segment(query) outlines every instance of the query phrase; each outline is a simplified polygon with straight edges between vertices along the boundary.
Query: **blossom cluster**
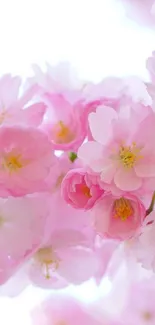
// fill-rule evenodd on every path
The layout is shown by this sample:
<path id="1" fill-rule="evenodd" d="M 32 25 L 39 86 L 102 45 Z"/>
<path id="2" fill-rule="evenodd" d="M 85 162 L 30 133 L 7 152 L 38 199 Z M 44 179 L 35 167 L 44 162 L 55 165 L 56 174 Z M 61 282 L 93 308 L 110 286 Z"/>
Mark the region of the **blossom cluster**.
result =
<path id="1" fill-rule="evenodd" d="M 152 57 L 148 58 L 146 65 L 149 75 L 149 83 L 135 77 L 120 78 L 109 77 L 96 84 L 86 81 L 80 81 L 68 63 L 61 63 L 55 67 L 47 65 L 45 73 L 38 66 L 34 66 L 34 75 L 23 82 L 19 76 L 3 75 L 0 80 L 0 285 L 0 292 L 12 295 L 17 294 L 29 284 L 49 289 L 57 289 L 64 288 L 71 284 L 78 285 L 92 278 L 99 284 L 105 274 L 115 275 L 121 262 L 125 261 L 131 269 L 138 264 L 145 268 L 155 272 L 155 214 L 154 210 L 155 192 L 155 64 L 155 52 Z"/>

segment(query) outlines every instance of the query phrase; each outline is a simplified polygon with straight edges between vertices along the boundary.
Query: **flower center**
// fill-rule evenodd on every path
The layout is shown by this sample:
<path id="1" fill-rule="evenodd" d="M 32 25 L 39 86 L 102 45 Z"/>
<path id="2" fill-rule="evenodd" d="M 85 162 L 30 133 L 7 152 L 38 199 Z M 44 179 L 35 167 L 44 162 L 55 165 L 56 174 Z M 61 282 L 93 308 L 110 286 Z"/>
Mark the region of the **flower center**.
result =
<path id="1" fill-rule="evenodd" d="M 11 172 L 17 171 L 19 169 L 23 167 L 23 165 L 21 161 L 21 155 L 9 155 L 4 158 L 3 166 Z"/>
<path id="2" fill-rule="evenodd" d="M 152 312 L 147 311 L 143 313 L 143 319 L 146 321 L 150 321 L 153 317 L 154 316 L 150 313 Z"/>
<path id="3" fill-rule="evenodd" d="M 43 248 L 39 250 L 36 254 L 35 258 L 41 265 L 43 269 L 43 273 L 46 279 L 50 279 L 51 277 L 50 271 L 56 271 L 58 269 L 60 260 L 56 255 L 52 248 L 50 247 L 46 247 L 48 248 Z"/>
<path id="4" fill-rule="evenodd" d="M 140 148 L 137 148 L 135 143 L 134 143 L 130 146 L 123 146 L 123 144 L 120 148 L 119 153 L 119 157 L 121 161 L 124 166 L 124 167 L 128 168 L 132 168 L 137 160 L 143 157 L 139 155 L 139 154 L 141 150 Z"/>
<path id="5" fill-rule="evenodd" d="M 0 217 L 0 226 L 4 226 L 3 225 L 5 222 L 4 218 L 1 216 Z"/>
<path id="6" fill-rule="evenodd" d="M 115 218 L 119 218 L 123 221 L 124 221 L 133 214 L 133 209 L 131 205 L 130 201 L 122 197 L 122 198 L 115 200 L 114 205 L 114 216 Z"/>
<path id="7" fill-rule="evenodd" d="M 83 194 L 89 198 L 91 198 L 90 190 L 86 185 L 82 184 L 81 186 L 81 190 Z"/>
<path id="8" fill-rule="evenodd" d="M 0 124 L 2 124 L 7 114 L 5 110 L 1 112 L 0 115 Z"/>
<path id="9" fill-rule="evenodd" d="M 69 127 L 65 125 L 62 121 L 59 121 L 57 125 L 57 129 L 56 134 L 57 143 L 67 143 L 71 142 L 74 138 L 75 137 L 73 132 L 71 131 Z"/>

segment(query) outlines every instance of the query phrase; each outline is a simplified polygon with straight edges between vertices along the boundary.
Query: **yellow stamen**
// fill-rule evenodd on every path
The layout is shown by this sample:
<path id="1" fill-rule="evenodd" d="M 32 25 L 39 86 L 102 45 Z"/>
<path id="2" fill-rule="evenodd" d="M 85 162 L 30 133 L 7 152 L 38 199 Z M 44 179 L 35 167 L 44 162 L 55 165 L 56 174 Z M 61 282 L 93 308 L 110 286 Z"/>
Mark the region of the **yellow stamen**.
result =
<path id="1" fill-rule="evenodd" d="M 7 115 L 6 111 L 5 110 L 1 112 L 0 115 L 0 124 L 2 124 L 4 120 Z"/>
<path id="2" fill-rule="evenodd" d="M 141 148 L 137 148 L 135 143 L 134 142 L 131 146 L 127 146 L 121 145 L 119 152 L 119 157 L 121 161 L 124 166 L 124 167 L 128 168 L 132 168 L 137 160 L 143 157 L 139 155 L 139 154 L 141 150 Z"/>
<path id="3" fill-rule="evenodd" d="M 150 321 L 153 317 L 154 316 L 150 313 L 152 312 L 147 311 L 143 313 L 143 319 L 147 321 Z"/>
<path id="4" fill-rule="evenodd" d="M 43 248 L 38 251 L 35 256 L 35 260 L 41 264 L 43 271 L 44 275 L 46 279 L 50 279 L 51 277 L 50 272 L 52 271 L 56 271 L 58 269 L 60 260 L 56 255 L 52 248 L 50 247 L 46 247 L 48 248 Z"/>
<path id="5" fill-rule="evenodd" d="M 3 217 L 1 215 L 0 218 L 0 225 L 1 227 L 4 223 L 5 222 Z"/>
<path id="6" fill-rule="evenodd" d="M 73 140 L 75 136 L 73 132 L 71 131 L 69 127 L 65 125 L 62 121 L 59 121 L 56 127 L 58 128 L 56 132 L 56 139 L 57 143 L 68 143 L 72 141 Z"/>
<path id="7" fill-rule="evenodd" d="M 130 201 L 122 197 L 122 198 L 115 200 L 114 205 L 114 217 L 117 218 L 119 217 L 122 221 L 124 221 L 133 214 L 133 209 L 131 205 Z"/>
<path id="8" fill-rule="evenodd" d="M 3 166 L 11 172 L 14 172 L 23 167 L 23 165 L 21 161 L 21 155 L 9 155 L 4 158 Z"/>
<path id="9" fill-rule="evenodd" d="M 82 185 L 81 188 L 82 193 L 89 198 L 91 197 L 90 190 L 86 185 Z"/>

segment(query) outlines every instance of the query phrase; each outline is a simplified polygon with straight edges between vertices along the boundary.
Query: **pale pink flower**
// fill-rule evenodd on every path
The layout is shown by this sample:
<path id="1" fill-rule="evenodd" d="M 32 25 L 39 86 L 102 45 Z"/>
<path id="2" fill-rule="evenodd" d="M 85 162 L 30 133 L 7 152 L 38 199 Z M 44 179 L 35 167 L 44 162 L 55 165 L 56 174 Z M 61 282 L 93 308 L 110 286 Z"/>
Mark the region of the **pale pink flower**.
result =
<path id="1" fill-rule="evenodd" d="M 152 213 L 148 215 L 143 224 L 143 228 L 141 229 L 141 233 L 134 238 L 130 241 L 126 251 L 127 254 L 134 254 L 134 255 L 138 262 L 140 262 L 142 266 L 148 270 L 153 270 L 155 273 L 155 252 L 154 248 L 155 244 L 155 211 L 152 212 Z"/>
<path id="2" fill-rule="evenodd" d="M 89 306 L 83 305 L 78 301 L 76 301 L 73 297 L 62 294 L 55 294 L 49 298 L 45 301 L 39 307 L 35 308 L 32 312 L 32 316 L 33 324 L 36 325 L 101 325 L 102 323 L 97 320 L 96 319 L 96 315 L 91 312 L 90 314 L 90 311 L 88 307 Z"/>
<path id="3" fill-rule="evenodd" d="M 103 105 L 112 107 L 117 110 L 119 110 L 120 106 L 128 106 L 134 103 L 146 105 L 151 105 L 151 101 L 150 97 L 148 93 L 146 85 L 139 77 L 132 76 L 125 78 L 108 77 L 104 79 L 99 83 L 95 84 L 87 84 L 83 91 L 85 100 L 89 107 L 94 109 L 91 110 L 95 110 L 98 106 Z"/>
<path id="4" fill-rule="evenodd" d="M 8 280 L 8 279 L 25 261 L 27 259 L 39 248 L 43 240 L 46 227 L 47 217 L 49 213 L 49 203 L 48 198 L 38 195 L 40 196 L 34 196 L 19 198 L 0 199 L 0 264 L 0 283 L 2 284 Z"/>
<path id="5" fill-rule="evenodd" d="M 60 150 L 68 151 L 69 150 L 76 150 L 79 146 L 84 140 L 87 134 L 86 121 L 87 121 L 83 103 L 80 101 L 73 103 L 66 99 L 64 95 L 58 94 L 54 94 L 45 94 L 46 102 L 48 107 L 44 122 L 42 126 L 44 130 L 48 135 L 55 149 Z"/>
<path id="6" fill-rule="evenodd" d="M 47 62 L 46 67 L 46 73 L 42 71 L 40 67 L 37 65 L 33 65 L 34 77 L 28 80 L 31 85 L 37 84 L 40 88 L 40 92 L 42 90 L 41 89 L 47 92 L 48 93 L 52 92 L 53 93 L 58 93 L 60 94 L 63 90 L 66 94 L 67 91 L 70 95 L 70 90 L 73 89 L 73 91 L 77 92 L 77 90 L 81 90 L 83 86 L 83 82 L 80 81 L 78 77 L 76 71 L 70 63 L 63 61 L 65 62 L 61 62 L 54 66 L 50 66 Z"/>
<path id="7" fill-rule="evenodd" d="M 149 57 L 146 62 L 146 67 L 149 73 L 152 83 L 155 84 L 155 51 L 153 51 L 152 54 L 153 55 Z"/>
<path id="8" fill-rule="evenodd" d="M 79 284 L 89 279 L 95 275 L 99 267 L 99 263 L 100 261 L 93 248 L 86 246 L 85 242 L 87 241 L 85 234 L 79 231 L 80 230 L 68 229 L 64 229 L 55 231 L 52 232 L 51 237 L 46 245 L 42 247 L 36 252 L 31 261 L 28 272 L 30 278 L 32 282 L 39 286 L 46 287 L 57 288 L 56 284 L 61 287 L 71 283 L 74 284 Z"/>
<path id="9" fill-rule="evenodd" d="M 16 127 L 1 127 L 0 130 L 0 192 L 2 196 L 12 195 L 15 196 L 20 196 L 31 193 L 41 191 L 46 189 L 45 179 L 48 175 L 53 159 L 53 154 L 50 142 L 45 134 L 41 131 L 37 129 L 30 127 L 26 128 Z"/>
<path id="10" fill-rule="evenodd" d="M 155 117 L 152 111 L 149 111 L 148 116 L 141 117 L 138 111 L 134 111 L 131 106 L 124 115 L 120 112 L 116 112 L 113 108 L 104 106 L 106 107 L 98 107 L 95 113 L 91 113 L 89 116 L 89 123 L 92 134 L 95 141 L 89 141 L 81 146 L 78 151 L 78 157 L 95 172 L 99 173 L 101 180 L 105 183 L 110 184 L 114 182 L 118 188 L 124 191 L 132 191 L 140 189 L 145 183 L 150 182 L 151 190 L 155 183 L 155 149 L 153 140 L 155 136 Z"/>
<path id="11" fill-rule="evenodd" d="M 67 151 L 68 150 L 73 150 L 77 149 L 79 145 L 83 142 L 87 134 L 87 113 L 83 104 L 83 95 L 82 90 L 84 85 L 76 81 L 74 86 L 72 75 L 72 71 L 69 66 L 63 63 L 53 68 L 47 65 L 47 72 L 45 73 L 42 72 L 39 67 L 35 66 L 35 78 L 30 82 L 38 85 L 38 89 L 37 93 L 43 100 L 48 107 L 42 127 L 47 133 L 55 148 L 55 149 Z M 65 84 L 64 81 L 64 77 L 65 79 Z"/>
<path id="12" fill-rule="evenodd" d="M 142 202 L 135 196 L 129 194 L 125 194 L 121 197 L 114 197 L 112 194 L 108 193 L 99 199 L 95 205 L 92 210 L 92 216 L 94 224 L 95 229 L 100 235 L 116 239 L 124 240 L 135 236 L 137 232 L 141 227 L 146 214 L 145 208 Z"/>
<path id="13" fill-rule="evenodd" d="M 95 275 L 95 279 L 98 285 L 99 285 L 105 275 L 108 270 L 111 260 L 115 254 L 115 250 L 116 251 L 118 246 L 120 243 L 120 241 L 107 239 L 103 239 L 99 236 L 96 236 L 95 250 L 97 255 L 99 259 L 99 267 Z"/>
<path id="14" fill-rule="evenodd" d="M 92 208 L 96 201 L 104 192 L 104 190 L 100 188 L 97 181 L 97 177 L 94 176 L 88 173 L 83 169 L 75 169 L 70 171 L 69 171 L 63 180 L 61 190 L 62 188 L 62 194 L 66 202 L 75 208 L 88 210 Z"/>
<path id="15" fill-rule="evenodd" d="M 20 77 L 13 77 L 10 75 L 4 75 L 0 80 L 0 125 L 14 125 L 18 124 L 25 125 L 36 126 L 40 125 L 43 119 L 46 109 L 46 105 L 42 102 L 34 102 L 33 98 L 36 92 L 36 87 L 31 87 L 21 94 L 20 89 L 22 83 Z"/>
<path id="16" fill-rule="evenodd" d="M 125 9 L 127 15 L 130 19 L 143 26 L 154 28 L 155 24 L 154 5 L 155 0 L 116 0 L 121 3 L 122 3 Z"/>

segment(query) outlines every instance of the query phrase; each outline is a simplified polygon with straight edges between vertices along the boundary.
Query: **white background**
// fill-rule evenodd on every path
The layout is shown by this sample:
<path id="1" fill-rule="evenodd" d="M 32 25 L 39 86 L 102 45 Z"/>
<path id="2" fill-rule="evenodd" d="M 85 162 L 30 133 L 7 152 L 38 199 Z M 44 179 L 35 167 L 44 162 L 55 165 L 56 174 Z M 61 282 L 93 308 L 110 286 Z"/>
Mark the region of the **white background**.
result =
<path id="1" fill-rule="evenodd" d="M 97 81 L 108 75 L 126 75 L 135 74 L 145 76 L 145 60 L 155 48 L 155 32 L 145 29 L 139 27 L 135 24 L 128 21 L 125 17 L 123 9 L 113 0 L 9 0 L 0 0 L 0 74 L 8 72 L 15 74 L 20 74 L 24 77 L 31 74 L 31 64 L 36 63 L 43 65 L 47 61 L 52 64 L 62 60 L 69 60 L 76 67 L 78 72 L 81 77 Z M 47 293 L 39 289 L 29 288 L 17 299 L 0 298 L 0 324 L 7 325 L 15 324 L 18 325 L 30 325 L 29 310 L 41 300 Z M 92 300 L 98 293 L 93 283 L 89 283 L 83 290 L 79 288 L 75 290 L 79 297 L 82 291 L 83 299 L 89 296 Z"/>

